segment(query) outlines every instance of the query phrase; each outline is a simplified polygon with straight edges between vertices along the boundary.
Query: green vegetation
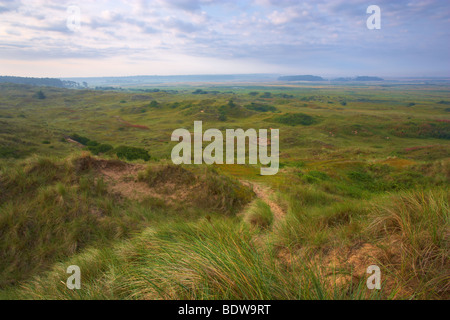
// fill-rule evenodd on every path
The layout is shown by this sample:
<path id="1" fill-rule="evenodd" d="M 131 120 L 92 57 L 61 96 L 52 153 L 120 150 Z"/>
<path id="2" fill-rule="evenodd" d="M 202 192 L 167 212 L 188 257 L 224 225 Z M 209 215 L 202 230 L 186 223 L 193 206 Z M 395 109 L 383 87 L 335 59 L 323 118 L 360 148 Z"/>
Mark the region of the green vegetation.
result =
<path id="1" fill-rule="evenodd" d="M 165 186 L 169 183 L 176 183 L 176 187 L 174 186 L 170 192 L 178 188 L 189 189 L 193 194 L 189 200 L 191 204 L 201 208 L 208 208 L 226 214 L 235 214 L 239 208 L 250 201 L 252 197 L 251 191 L 233 179 L 219 174 L 215 169 L 206 167 L 203 171 L 195 173 L 177 165 L 168 165 L 155 168 L 151 167 L 143 174 L 139 177 L 140 181 L 146 182 L 150 186 L 154 187 Z"/>
<path id="2" fill-rule="evenodd" d="M 129 161 L 141 159 L 145 161 L 149 161 L 150 160 L 150 156 L 147 151 L 141 148 L 122 146 L 118 146 L 114 151 L 119 158 L 129 160 Z"/>
<path id="3" fill-rule="evenodd" d="M 78 83 L 71 81 L 66 81 L 55 78 L 40 78 L 26 77 L 4 76 L 0 76 L 0 83 L 7 83 L 20 84 L 38 86 L 44 86 L 64 88 L 64 87 L 68 88 L 81 87 Z"/>
<path id="4" fill-rule="evenodd" d="M 304 125 L 306 126 L 311 125 L 317 122 L 318 121 L 311 116 L 306 114 L 300 113 L 288 113 L 286 114 L 280 115 L 273 118 L 274 121 L 283 124 L 293 126 L 300 125 Z"/>
<path id="5" fill-rule="evenodd" d="M 297 84 L 184 87 L 172 85 L 156 88 L 111 88 L 107 90 L 79 90 L 11 84 L 0 84 L 0 281 L 0 299 L 423 299 L 449 299 L 449 244 L 450 156 L 447 84 L 423 85 L 357 85 L 346 82 L 338 85 L 318 84 Z M 192 129 L 194 120 L 203 120 L 203 128 L 279 129 L 281 170 L 276 176 L 260 176 L 259 165 L 172 165 L 170 155 L 175 142 L 169 140 L 175 128 Z M 82 290 L 71 291 L 65 287 L 68 265 L 79 265 L 82 271 Z M 367 290 L 367 267 L 374 264 L 381 268 L 382 290 Z M 40 90 L 46 99 L 35 98 Z"/>
<path id="6" fill-rule="evenodd" d="M 417 138 L 430 138 L 443 139 L 450 140 L 450 120 L 444 120 L 440 121 L 438 120 L 434 122 L 421 123 L 415 122 L 409 122 L 395 126 L 392 133 L 397 136 L 401 136 Z"/>
<path id="7" fill-rule="evenodd" d="M 108 152 L 114 149 L 112 145 L 108 144 L 95 144 L 97 145 L 92 145 L 88 146 L 88 148 L 94 155 L 103 154 Z M 147 159 L 147 158 L 145 155 L 144 157 Z"/>
<path id="8" fill-rule="evenodd" d="M 39 90 L 35 95 L 36 98 L 41 100 L 46 99 L 46 96 L 42 90 Z"/>
<path id="9" fill-rule="evenodd" d="M 1 146 L 0 149 L 0 158 L 17 158 L 19 157 L 18 153 L 14 148 L 5 146 Z"/>
<path id="10" fill-rule="evenodd" d="M 244 107 L 250 110 L 261 112 L 273 112 L 277 111 L 277 109 L 276 107 L 262 104 L 258 104 L 253 102 L 249 105 L 247 105 Z"/>
<path id="11" fill-rule="evenodd" d="M 266 229 L 270 227 L 273 224 L 274 218 L 273 214 L 269 205 L 267 205 L 263 200 L 257 199 L 252 205 L 248 211 L 250 211 L 246 215 L 244 219 L 246 221 L 251 225 L 259 228 Z"/>
<path id="12" fill-rule="evenodd" d="M 120 238 L 137 228 L 138 224 L 144 217 L 139 218 L 123 217 L 124 213 L 117 210 L 117 201 L 107 194 L 104 183 L 101 179 L 95 179 L 90 174 L 78 175 L 73 165 L 67 162 L 60 163 L 46 158 L 35 158 L 30 160 L 22 165 L 2 175 L 2 208 L 0 218 L 0 230 L 2 237 L 0 244 L 1 271 L 0 276 L 0 287 L 14 284 L 44 270 L 57 260 L 71 255 L 94 243 L 104 245 L 108 240 Z M 79 186 L 74 185 L 75 180 Z"/>
<path id="13" fill-rule="evenodd" d="M 83 145 L 87 146 L 90 141 L 90 139 L 79 135 L 77 134 L 73 134 L 69 137 L 72 139 L 75 141 L 76 141 L 82 144 Z"/>
<path id="14" fill-rule="evenodd" d="M 120 146 L 114 149 L 113 145 L 107 144 L 101 144 L 96 141 L 90 139 L 77 134 L 73 134 L 69 137 L 73 140 L 87 147 L 87 149 L 95 155 L 106 153 L 112 150 L 113 153 L 116 154 L 119 158 L 129 160 L 129 161 L 141 159 L 145 161 L 150 161 L 150 156 L 147 151 L 142 148 L 133 147 L 125 146 Z"/>

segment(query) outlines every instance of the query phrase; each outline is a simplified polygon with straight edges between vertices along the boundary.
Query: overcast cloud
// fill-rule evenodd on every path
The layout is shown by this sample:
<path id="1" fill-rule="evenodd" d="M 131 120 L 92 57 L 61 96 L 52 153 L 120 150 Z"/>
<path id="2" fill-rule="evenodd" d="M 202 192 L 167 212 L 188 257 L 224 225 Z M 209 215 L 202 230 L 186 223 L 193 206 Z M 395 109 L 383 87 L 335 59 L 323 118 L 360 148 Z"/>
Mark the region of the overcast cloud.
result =
<path id="1" fill-rule="evenodd" d="M 390 1 L 386 0 L 364 1 L 360 0 L 304 1 L 276 0 L 221 1 L 211 0 L 145 0 L 47 1 L 40 0 L 4 1 L 0 2 L 0 75 L 69 77 L 74 76 L 113 76 L 167 74 L 265 73 L 302 74 L 313 74 L 325 76 L 353 75 L 404 76 L 450 76 L 450 2 L 446 0 Z M 381 8 L 381 30 L 367 30 L 367 7 L 374 4 Z M 68 6 L 78 6 L 81 11 L 81 30 L 73 32 L 67 26 Z"/>

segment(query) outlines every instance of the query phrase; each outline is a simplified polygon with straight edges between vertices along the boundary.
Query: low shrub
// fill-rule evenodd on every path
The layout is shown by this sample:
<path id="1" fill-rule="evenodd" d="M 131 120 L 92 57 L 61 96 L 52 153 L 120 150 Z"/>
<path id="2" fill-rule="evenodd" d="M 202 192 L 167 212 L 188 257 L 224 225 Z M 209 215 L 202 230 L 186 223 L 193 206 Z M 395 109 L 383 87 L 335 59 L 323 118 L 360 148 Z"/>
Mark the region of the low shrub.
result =
<path id="1" fill-rule="evenodd" d="M 141 148 L 136 147 L 120 146 L 115 149 L 114 148 L 114 153 L 120 158 L 129 160 L 129 161 L 141 159 L 145 161 L 149 161 L 150 160 L 150 156 L 146 150 Z"/>
<path id="2" fill-rule="evenodd" d="M 280 115 L 273 118 L 272 117 L 272 121 L 273 121 L 283 124 L 292 126 L 301 125 L 309 126 L 318 122 L 315 118 L 309 115 L 301 113 L 285 113 L 287 114 Z"/>

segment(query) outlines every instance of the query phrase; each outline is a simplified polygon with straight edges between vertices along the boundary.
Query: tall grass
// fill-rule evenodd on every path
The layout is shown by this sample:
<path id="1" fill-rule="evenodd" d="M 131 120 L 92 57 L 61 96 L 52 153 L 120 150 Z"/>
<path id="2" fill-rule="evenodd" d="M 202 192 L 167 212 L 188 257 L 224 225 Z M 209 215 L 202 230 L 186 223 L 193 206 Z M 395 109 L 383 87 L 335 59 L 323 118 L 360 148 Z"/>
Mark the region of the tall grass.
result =
<path id="1" fill-rule="evenodd" d="M 104 245 L 110 241 L 128 236 L 134 231 L 144 227 L 148 220 L 154 213 L 150 210 L 140 210 L 108 193 L 105 181 L 91 173 L 77 174 L 71 161 L 37 157 L 27 160 L 1 175 L 2 192 L 0 206 L 0 288 L 15 284 L 47 269 L 55 262 L 77 253 L 93 243 Z"/>
<path id="2" fill-rule="evenodd" d="M 405 286 L 413 287 L 416 296 L 424 298 L 445 297 L 450 297 L 450 258 L 449 254 L 450 236 L 450 207 L 449 203 L 450 194 L 448 189 L 435 189 L 437 190 L 417 191 L 392 196 L 389 202 L 376 205 L 370 216 L 371 223 L 368 228 L 370 235 L 386 243 L 400 242 L 397 252 L 400 257 L 400 265 L 395 265 L 395 261 L 386 261 L 398 269 L 398 275 Z"/>
<path id="3" fill-rule="evenodd" d="M 250 188 L 239 183 L 236 179 L 219 174 L 213 167 L 201 166 L 191 169 L 180 166 L 170 164 L 168 165 L 149 167 L 147 171 L 140 175 L 139 179 L 147 183 L 150 187 L 162 189 L 169 193 L 176 193 L 184 195 L 185 199 L 179 198 L 190 205 L 202 208 L 208 210 L 228 214 L 235 214 L 246 204 L 251 201 L 254 195 Z"/>
<path id="4" fill-rule="evenodd" d="M 116 245 L 114 249 L 90 249 L 85 252 L 57 265 L 43 277 L 37 277 L 21 286 L 19 290 L 12 290 L 2 294 L 12 298 L 65 299 L 248 299 L 361 299 L 369 297 L 377 298 L 377 294 L 366 290 L 363 280 L 343 289 L 333 284 L 333 276 L 320 275 L 313 263 L 301 262 L 289 266 L 280 262 L 271 250 L 257 247 L 253 240 L 255 234 L 235 219 L 227 218 L 193 224 L 170 223 L 157 229 L 147 229 L 131 239 Z M 72 291 L 65 288 L 65 268 L 70 264 L 80 265 L 82 275 L 82 290 Z"/>
<path id="5" fill-rule="evenodd" d="M 331 203 L 326 201 L 315 201 L 323 195 L 314 191 L 310 187 L 302 190 L 294 188 L 284 189 L 279 199 L 284 199 L 288 214 L 285 219 L 273 233 L 272 238 L 276 246 L 296 251 L 299 257 L 314 259 L 321 257 L 327 260 L 334 260 L 334 255 L 349 256 L 356 254 L 354 249 L 370 243 L 370 251 L 360 254 L 371 255 L 382 268 L 389 281 L 384 293 L 387 298 L 394 288 L 398 289 L 398 297 L 433 298 L 449 296 L 450 271 L 449 248 L 450 235 L 449 222 L 449 188 L 440 188 L 393 193 L 389 196 L 382 195 L 366 201 L 349 200 Z M 367 259 L 363 256 L 348 264 L 344 260 L 340 262 L 342 268 L 362 268 L 356 261 Z"/>
<path id="6" fill-rule="evenodd" d="M 257 198 L 251 205 L 248 209 L 244 216 L 244 220 L 251 225 L 263 229 L 267 229 L 272 226 L 274 220 L 274 216 L 271 210 L 270 206 L 263 201 Z"/>

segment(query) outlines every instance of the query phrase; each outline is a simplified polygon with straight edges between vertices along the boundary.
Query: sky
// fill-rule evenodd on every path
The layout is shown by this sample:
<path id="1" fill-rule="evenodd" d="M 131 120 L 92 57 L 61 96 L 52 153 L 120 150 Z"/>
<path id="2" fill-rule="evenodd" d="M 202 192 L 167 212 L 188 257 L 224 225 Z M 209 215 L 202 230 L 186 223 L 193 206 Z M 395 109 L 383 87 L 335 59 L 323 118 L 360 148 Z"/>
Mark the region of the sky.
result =
<path id="1" fill-rule="evenodd" d="M 310 74 L 324 76 L 351 76 L 366 75 L 386 77 L 450 77 L 450 0 L 368 0 L 305 0 L 301 1 L 281 0 L 154 0 L 64 1 L 24 0 L 20 1 L 0 0 L 0 75 L 39 77 L 74 77 L 152 75 L 221 74 L 273 73 L 289 75 L 296 74 Z M 370 5 L 378 5 L 381 11 L 381 29 L 369 29 L 365 23 L 370 16 L 366 11 Z"/>

